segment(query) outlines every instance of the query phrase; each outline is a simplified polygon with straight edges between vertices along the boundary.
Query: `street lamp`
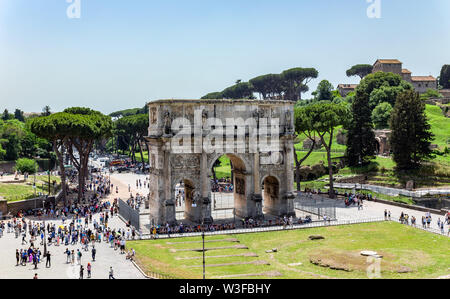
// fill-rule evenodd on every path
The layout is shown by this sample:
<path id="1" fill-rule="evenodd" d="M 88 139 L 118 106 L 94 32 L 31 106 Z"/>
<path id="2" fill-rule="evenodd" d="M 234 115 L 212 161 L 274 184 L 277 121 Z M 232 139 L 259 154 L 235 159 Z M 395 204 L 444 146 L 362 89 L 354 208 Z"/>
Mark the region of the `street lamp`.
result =
<path id="1" fill-rule="evenodd" d="M 46 256 L 47 252 L 46 235 L 46 229 L 45 220 L 44 220 L 43 224 L 44 228 L 43 226 L 44 234 L 44 256 Z"/>
<path id="2" fill-rule="evenodd" d="M 202 234 L 202 238 L 203 248 L 202 253 L 203 251 L 203 280 L 205 280 L 205 233 L 203 228 Z M 203 223 L 202 224 L 203 226 Z"/>
<path id="3" fill-rule="evenodd" d="M 202 230 L 202 250 L 203 268 L 203 280 L 205 280 L 205 269 L 206 265 L 205 260 L 205 232 L 204 223 L 203 210 L 203 206 L 202 204 L 200 214 L 201 218 Z M 197 206 L 196 202 L 195 197 L 192 203 L 192 207 L 197 207 Z"/>

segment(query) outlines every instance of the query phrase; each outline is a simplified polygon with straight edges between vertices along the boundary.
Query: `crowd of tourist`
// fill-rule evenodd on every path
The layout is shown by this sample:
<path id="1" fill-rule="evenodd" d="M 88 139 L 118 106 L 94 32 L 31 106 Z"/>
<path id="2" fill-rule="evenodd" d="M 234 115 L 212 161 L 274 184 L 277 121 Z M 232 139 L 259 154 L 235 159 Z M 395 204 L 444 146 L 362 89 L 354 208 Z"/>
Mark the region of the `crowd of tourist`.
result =
<path id="1" fill-rule="evenodd" d="M 151 236 L 154 240 L 160 235 L 167 235 L 170 237 L 171 234 L 196 233 L 203 232 L 210 232 L 232 230 L 243 228 L 243 229 L 260 228 L 278 226 L 283 226 L 284 228 L 297 224 L 306 224 L 312 222 L 311 216 L 308 215 L 303 218 L 297 218 L 289 217 L 277 218 L 274 220 L 259 220 L 251 218 L 243 219 L 237 225 L 233 222 L 204 224 L 188 225 L 183 224 L 182 222 L 176 225 L 171 225 L 167 222 L 166 225 L 153 225 L 150 229 Z"/>
<path id="2" fill-rule="evenodd" d="M 211 182 L 211 188 L 212 192 L 229 193 L 233 193 L 234 191 L 234 186 L 230 178 L 222 178 L 220 179 L 212 179 Z"/>
<path id="3" fill-rule="evenodd" d="M 131 197 L 126 201 L 127 205 L 131 207 L 131 208 L 136 210 L 140 210 L 141 206 L 143 205 L 145 200 L 146 200 L 146 197 L 143 196 L 138 193 L 137 193 L 135 197 L 131 195 Z"/>
<path id="4" fill-rule="evenodd" d="M 445 225 L 447 225 L 447 235 L 450 236 L 450 212 L 447 212 L 445 215 L 443 220 L 441 222 L 441 218 L 438 218 L 437 223 L 437 229 L 441 234 L 445 234 Z M 409 225 L 417 228 L 417 220 L 415 216 L 411 216 L 403 212 L 402 211 L 398 221 L 402 224 Z M 421 219 L 421 225 L 423 229 L 432 229 L 432 217 L 430 212 L 426 212 Z M 385 209 L 385 219 L 390 221 L 390 211 L 388 212 Z M 388 213 L 388 217 L 387 214 Z"/>
<path id="5" fill-rule="evenodd" d="M 77 265 L 81 266 L 79 278 L 83 278 L 84 269 L 87 269 L 87 277 L 91 278 L 92 265 L 89 261 L 85 267 L 82 262 L 83 252 L 90 252 L 92 261 L 95 261 L 96 255 L 96 249 L 95 247 L 97 243 L 106 242 L 110 244 L 110 248 L 121 251 L 120 253 L 126 255 L 126 259 L 132 260 L 135 255 L 134 249 L 126 250 L 126 240 L 135 240 L 138 236 L 138 232 L 133 228 L 121 229 L 113 229 L 108 226 L 108 221 L 117 211 L 115 203 L 111 206 L 108 201 L 98 205 L 98 209 L 83 208 L 78 210 L 77 208 L 70 209 L 68 213 L 63 212 L 63 225 L 58 225 L 50 220 L 45 221 L 41 220 L 34 221 L 16 217 L 8 221 L 1 221 L 0 228 L 2 234 L 5 229 L 7 233 L 15 234 L 15 238 L 21 237 L 21 249 L 16 249 L 16 266 L 22 266 L 33 265 L 34 269 L 37 269 L 39 264 L 45 259 L 45 266 L 50 268 L 52 252 L 63 246 L 67 264 Z M 99 214 L 98 220 L 92 216 L 97 213 Z M 110 270 L 110 278 L 115 278 L 111 274 L 112 268 Z"/>
<path id="6" fill-rule="evenodd" d="M 349 193 L 350 194 L 346 193 L 344 195 L 344 200 L 345 206 L 357 205 L 359 211 L 363 209 L 363 201 L 365 200 L 369 200 L 369 201 L 373 200 L 372 195 L 370 194 L 358 194 L 360 193 L 355 194 Z"/>
<path id="7" fill-rule="evenodd" d="M 82 263 L 83 253 L 89 252 L 93 261 L 95 261 L 97 249 L 96 244 L 103 242 L 107 242 L 113 250 L 119 251 L 128 260 L 133 260 L 135 255 L 134 249 L 127 250 L 126 241 L 141 238 L 140 232 L 127 223 L 127 229 L 112 229 L 108 224 L 109 219 L 118 213 L 117 198 L 112 202 L 101 200 L 108 194 L 113 187 L 108 178 L 100 173 L 96 174 L 92 173 L 86 181 L 83 191 L 81 200 L 69 198 L 67 204 L 55 206 L 49 202 L 43 208 L 26 211 L 21 210 L 11 220 L 0 221 L 0 239 L 4 232 L 9 233 L 19 240 L 21 248 L 17 248 L 15 254 L 17 267 L 31 265 L 37 270 L 39 265 L 45 261 L 45 266 L 50 268 L 53 252 L 65 248 L 63 252 L 67 259 L 67 264 L 79 265 L 79 277 L 83 278 L 86 269 L 88 278 L 92 277 L 92 262 Z M 138 195 L 128 203 L 134 205 L 139 205 L 144 200 Z M 68 173 L 69 181 L 78 182 L 75 173 Z M 67 193 L 70 195 L 78 192 L 78 185 Z M 109 273 L 109 278 L 114 279 L 114 271 L 111 266 Z M 138 181 L 140 188 L 143 184 Z M 148 184 L 144 181 L 144 186 Z M 26 218 L 24 216 L 34 216 Z"/>

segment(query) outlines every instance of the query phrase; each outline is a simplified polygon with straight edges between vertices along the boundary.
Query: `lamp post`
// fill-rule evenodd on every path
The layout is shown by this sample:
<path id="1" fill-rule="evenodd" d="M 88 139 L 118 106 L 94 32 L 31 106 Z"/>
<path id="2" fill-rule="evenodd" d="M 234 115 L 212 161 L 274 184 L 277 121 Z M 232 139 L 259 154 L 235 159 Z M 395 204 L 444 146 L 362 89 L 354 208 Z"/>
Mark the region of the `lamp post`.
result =
<path id="1" fill-rule="evenodd" d="M 202 230 L 202 250 L 203 268 L 203 280 L 205 280 L 205 269 L 206 265 L 205 260 L 205 231 L 204 224 L 203 209 L 203 205 L 199 208 L 201 208 L 200 214 L 201 218 Z M 192 203 L 192 207 L 197 207 L 196 200 L 194 199 Z"/>
<path id="2" fill-rule="evenodd" d="M 50 197 L 51 193 L 51 187 L 50 182 L 51 176 L 50 161 L 49 163 L 48 178 L 48 194 Z"/>
<path id="3" fill-rule="evenodd" d="M 203 248 L 202 253 L 203 251 L 203 280 L 205 280 L 205 235 L 204 230 L 203 228 L 202 234 L 202 238 Z"/>
<path id="4" fill-rule="evenodd" d="M 34 173 L 34 181 L 33 185 L 35 197 L 36 197 L 36 191 L 37 187 L 36 186 L 36 173 Z"/>
<path id="5" fill-rule="evenodd" d="M 46 256 L 47 252 L 46 235 L 46 230 L 45 219 L 43 223 L 44 237 L 44 256 Z M 45 201 L 44 202 L 45 204 Z"/>

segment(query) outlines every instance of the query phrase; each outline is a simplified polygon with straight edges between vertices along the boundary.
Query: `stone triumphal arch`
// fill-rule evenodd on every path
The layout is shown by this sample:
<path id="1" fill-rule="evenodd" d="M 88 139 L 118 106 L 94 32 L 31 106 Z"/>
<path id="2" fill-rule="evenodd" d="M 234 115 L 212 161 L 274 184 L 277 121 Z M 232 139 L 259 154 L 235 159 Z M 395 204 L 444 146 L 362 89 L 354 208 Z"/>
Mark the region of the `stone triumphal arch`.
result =
<path id="1" fill-rule="evenodd" d="M 294 215 L 293 170 L 293 150 L 294 134 L 293 103 L 284 101 L 230 100 L 157 100 L 149 103 L 149 131 L 146 139 L 149 148 L 150 184 L 149 197 L 151 224 L 176 223 L 175 200 L 175 186 L 180 183 L 184 185 L 186 208 L 184 212 L 187 219 L 199 223 L 208 223 L 212 221 L 211 212 L 211 180 L 213 163 L 222 155 L 227 155 L 231 162 L 233 169 L 234 199 L 236 216 L 244 218 L 249 217 L 260 218 L 267 214 L 277 216 Z"/>

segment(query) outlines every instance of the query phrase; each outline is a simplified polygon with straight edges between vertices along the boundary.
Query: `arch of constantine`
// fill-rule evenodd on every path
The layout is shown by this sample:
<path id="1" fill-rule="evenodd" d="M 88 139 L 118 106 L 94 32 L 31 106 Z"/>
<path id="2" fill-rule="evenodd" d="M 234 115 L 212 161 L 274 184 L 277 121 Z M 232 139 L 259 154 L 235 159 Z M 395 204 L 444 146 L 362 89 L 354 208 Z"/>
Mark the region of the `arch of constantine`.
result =
<path id="1" fill-rule="evenodd" d="M 149 148 L 150 184 L 149 202 L 150 206 L 150 223 L 155 224 L 176 223 L 175 200 L 175 185 L 182 183 L 185 191 L 185 218 L 197 223 L 209 223 L 213 221 L 211 214 L 211 186 L 212 168 L 217 159 L 226 154 L 232 165 L 234 192 L 234 208 L 236 216 L 241 217 L 263 218 L 265 213 L 277 216 L 294 215 L 293 170 L 293 153 L 294 131 L 293 102 L 283 101 L 232 100 L 157 100 L 149 103 L 149 131 L 146 140 Z"/>

